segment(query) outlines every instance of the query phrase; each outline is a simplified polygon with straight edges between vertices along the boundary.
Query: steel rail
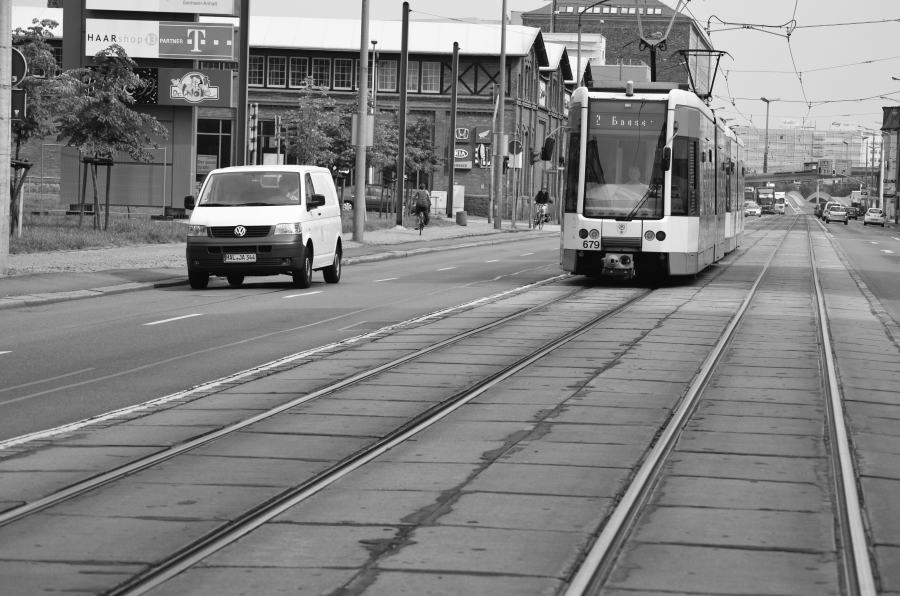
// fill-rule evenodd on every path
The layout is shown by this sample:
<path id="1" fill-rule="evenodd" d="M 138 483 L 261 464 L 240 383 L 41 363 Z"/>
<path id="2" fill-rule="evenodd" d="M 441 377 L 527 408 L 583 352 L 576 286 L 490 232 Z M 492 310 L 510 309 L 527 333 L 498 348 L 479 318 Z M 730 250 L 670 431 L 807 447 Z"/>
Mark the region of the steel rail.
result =
<path id="1" fill-rule="evenodd" d="M 141 471 L 232 434 L 297 406 L 333 393 L 473 336 L 520 318 L 570 297 L 584 289 L 580 287 L 562 295 L 446 339 L 389 362 L 355 374 L 344 379 L 238 422 L 187 441 L 84 480 L 47 496 L 0 513 L 0 527 L 9 524 L 120 479 L 124 477 Z"/>
<path id="2" fill-rule="evenodd" d="M 694 410 L 701 395 L 730 344 L 775 256 L 799 218 L 796 214 L 790 226 L 773 250 L 744 300 L 691 382 L 687 391 L 646 458 L 643 462 L 568 586 L 563 596 L 581 596 L 594 592 L 609 572 L 619 550 L 658 477 L 663 465 L 670 454 Z"/>
<path id="3" fill-rule="evenodd" d="M 824 293 L 817 271 L 814 246 L 812 234 L 808 234 L 811 266 L 822 350 L 825 362 L 825 387 L 828 404 L 826 408 L 831 436 L 835 439 L 830 442 L 832 454 L 831 463 L 836 486 L 841 529 L 846 588 L 849 594 L 861 596 L 873 596 L 877 594 L 859 498 L 857 481 L 842 404 L 843 400 L 837 376 Z"/>
<path id="4" fill-rule="evenodd" d="M 648 288 L 613 309 L 593 319 L 487 377 L 471 388 L 461 391 L 412 419 L 385 436 L 307 481 L 291 488 L 250 510 L 240 517 L 215 529 L 148 569 L 107 592 L 104 596 L 138 596 L 148 592 L 290 509 L 422 431 L 432 426 L 488 390 L 552 352 L 595 328 L 648 296 L 653 290 Z"/>

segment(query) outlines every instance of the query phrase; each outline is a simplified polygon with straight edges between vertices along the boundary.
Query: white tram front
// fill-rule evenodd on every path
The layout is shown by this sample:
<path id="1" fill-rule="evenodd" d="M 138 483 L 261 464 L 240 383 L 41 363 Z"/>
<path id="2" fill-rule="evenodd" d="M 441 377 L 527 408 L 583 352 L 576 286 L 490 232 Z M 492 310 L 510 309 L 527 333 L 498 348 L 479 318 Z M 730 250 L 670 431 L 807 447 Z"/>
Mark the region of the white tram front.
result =
<path id="1" fill-rule="evenodd" d="M 695 94 L 673 83 L 634 83 L 628 82 L 575 90 L 569 110 L 569 137 L 560 260 L 561 269 L 577 274 L 628 277 L 636 275 L 693 275 L 740 245 L 743 234 L 743 144 Z"/>

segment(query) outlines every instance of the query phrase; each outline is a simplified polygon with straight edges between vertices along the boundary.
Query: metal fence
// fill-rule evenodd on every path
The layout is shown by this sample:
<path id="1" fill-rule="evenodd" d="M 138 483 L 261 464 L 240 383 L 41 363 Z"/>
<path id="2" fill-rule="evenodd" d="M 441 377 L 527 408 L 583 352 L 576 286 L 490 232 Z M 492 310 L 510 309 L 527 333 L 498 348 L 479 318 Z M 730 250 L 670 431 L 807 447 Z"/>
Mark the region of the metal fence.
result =
<path id="1" fill-rule="evenodd" d="M 168 205 L 168 188 L 172 174 L 172 164 L 167 161 L 167 152 L 165 147 L 157 149 L 146 148 L 154 157 L 154 161 L 147 163 L 120 158 L 114 161 L 111 173 L 110 188 L 110 205 L 119 206 L 164 208 Z M 81 154 L 75 148 L 63 147 L 60 152 L 60 202 L 73 205 L 79 203 L 85 172 L 81 159 Z M 102 165 L 98 170 L 96 191 L 101 203 L 105 202 L 106 184 L 106 171 Z M 94 187 L 92 178 L 89 168 L 87 172 L 85 203 L 93 203 Z"/>

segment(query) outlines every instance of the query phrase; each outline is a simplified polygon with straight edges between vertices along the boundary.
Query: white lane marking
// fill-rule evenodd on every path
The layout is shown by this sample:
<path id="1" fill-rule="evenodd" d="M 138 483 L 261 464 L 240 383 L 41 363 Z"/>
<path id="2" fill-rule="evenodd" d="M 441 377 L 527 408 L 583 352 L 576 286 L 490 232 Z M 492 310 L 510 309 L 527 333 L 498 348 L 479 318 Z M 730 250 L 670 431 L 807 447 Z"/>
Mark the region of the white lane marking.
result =
<path id="1" fill-rule="evenodd" d="M 900 241 L 900 238 L 893 237 L 894 240 Z"/>
<path id="2" fill-rule="evenodd" d="M 37 381 L 27 383 L 11 387 L 0 389 L 0 393 L 6 392 L 51 381 L 75 375 L 94 370 L 94 368 L 87 368 L 80 370 Z M 0 352 L 0 354 L 5 353 L 11 353 L 9 352 Z"/>
<path id="3" fill-rule="evenodd" d="M 484 262 L 486 263 L 490 263 L 500 261 L 497 259 L 493 260 L 490 260 Z"/>
<path id="4" fill-rule="evenodd" d="M 291 298 L 305 296 L 321 293 L 323 292 L 321 291 L 312 291 L 314 292 L 309 292 L 301 294 L 291 295 L 284 296 L 284 298 Z"/>
<path id="5" fill-rule="evenodd" d="M 376 283 L 381 282 L 395 280 L 400 278 L 389 278 L 377 280 L 375 280 L 371 283 Z"/>
<path id="6" fill-rule="evenodd" d="M 144 326 L 150 326 L 184 319 L 199 316 L 203 316 L 199 313 L 197 314 L 191 314 L 159 321 L 144 324 Z"/>
<path id="7" fill-rule="evenodd" d="M 535 254 L 533 253 L 525 253 L 521 255 L 519 256 L 529 256 Z"/>
<path id="8" fill-rule="evenodd" d="M 447 267 L 445 268 L 439 269 L 436 271 L 445 271 L 454 269 L 457 267 Z"/>
<path id="9" fill-rule="evenodd" d="M 894 251 L 890 250 L 886 250 L 882 249 L 881 252 L 891 254 L 893 254 Z"/>
<path id="10" fill-rule="evenodd" d="M 880 244 L 877 242 L 869 242 L 874 245 Z"/>
<path id="11" fill-rule="evenodd" d="M 11 351 L 0 351 L 0 355 L 5 354 L 11 353 Z"/>

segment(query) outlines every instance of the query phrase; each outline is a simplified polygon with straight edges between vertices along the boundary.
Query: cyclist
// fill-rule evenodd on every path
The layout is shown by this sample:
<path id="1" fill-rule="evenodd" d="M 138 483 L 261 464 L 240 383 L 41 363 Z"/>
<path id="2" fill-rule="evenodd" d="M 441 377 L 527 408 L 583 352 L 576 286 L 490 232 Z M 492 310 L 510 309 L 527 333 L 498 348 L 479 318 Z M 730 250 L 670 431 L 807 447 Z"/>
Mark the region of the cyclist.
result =
<path id="1" fill-rule="evenodd" d="M 430 220 L 429 214 L 431 207 L 431 201 L 429 192 L 426 189 L 426 185 L 423 183 L 419 185 L 419 189 L 416 193 L 415 213 L 417 217 L 420 212 L 424 214 L 424 222 L 427 226 Z"/>
<path id="2" fill-rule="evenodd" d="M 536 195 L 534 201 L 535 204 L 539 210 L 542 218 L 544 222 L 549 221 L 548 212 L 548 204 L 552 203 L 547 189 L 547 185 L 545 182 L 540 190 Z"/>

